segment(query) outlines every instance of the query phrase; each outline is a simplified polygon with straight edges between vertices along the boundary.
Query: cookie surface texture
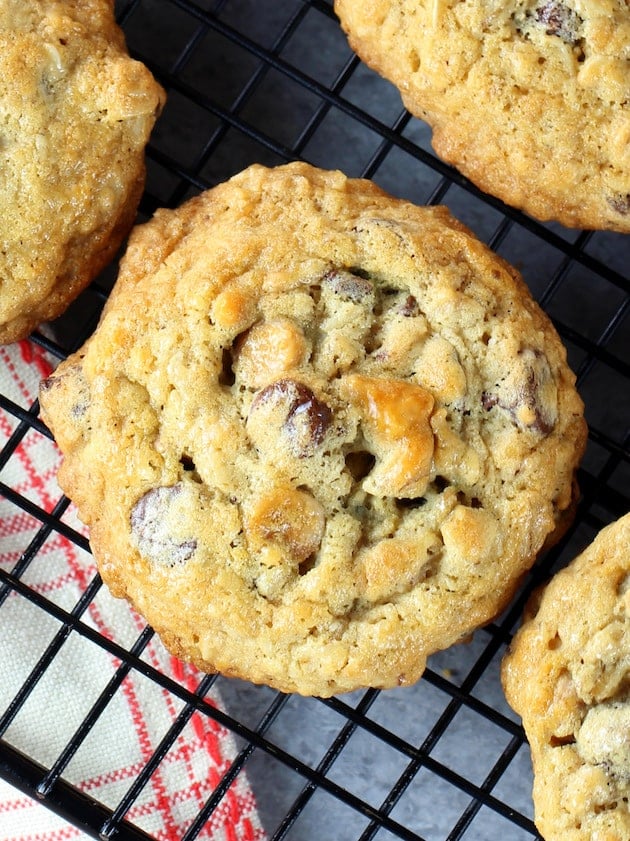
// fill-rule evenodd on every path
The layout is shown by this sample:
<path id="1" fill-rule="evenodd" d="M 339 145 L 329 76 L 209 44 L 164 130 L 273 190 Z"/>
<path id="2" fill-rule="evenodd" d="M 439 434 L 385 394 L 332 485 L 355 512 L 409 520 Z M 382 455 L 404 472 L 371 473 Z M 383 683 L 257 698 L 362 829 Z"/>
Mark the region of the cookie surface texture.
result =
<path id="1" fill-rule="evenodd" d="M 506 2 L 435 0 L 336 0 L 335 7 L 351 46 L 364 61 L 397 87 L 409 112 L 431 124 L 436 154 L 457 168 L 483 190 L 542 220 L 556 220 L 567 226 L 630 231 L 630 8 L 624 0 L 510 0 Z"/>
<path id="2" fill-rule="evenodd" d="M 422 209 L 391 198 L 373 184 L 297 163 L 273 169 L 254 166 L 173 211 L 162 210 L 132 234 L 121 272 L 97 332 L 41 389 L 45 416 L 65 456 L 60 481 L 90 527 L 92 545 L 103 576 L 115 593 L 130 599 L 175 652 L 205 668 L 305 694 L 328 695 L 362 686 L 387 687 L 416 681 L 429 653 L 455 642 L 498 612 L 571 502 L 574 467 L 584 440 L 582 407 L 558 337 L 515 274 L 443 209 Z"/>
<path id="3" fill-rule="evenodd" d="M 7 343 L 25 336 L 39 324 L 57 317 L 113 256 L 132 225 L 145 180 L 144 148 L 165 95 L 144 65 L 128 57 L 121 30 L 115 25 L 111 0 L 0 0 L 0 117 L 2 124 L 0 195 L 0 342 Z"/>
<path id="4" fill-rule="evenodd" d="M 532 597 L 522 626 L 514 638 L 503 663 L 502 678 L 508 701 L 521 717 L 531 748 L 534 770 L 535 822 L 546 841 L 626 841 L 630 836 L 630 514 L 603 529 L 581 555 Z"/>

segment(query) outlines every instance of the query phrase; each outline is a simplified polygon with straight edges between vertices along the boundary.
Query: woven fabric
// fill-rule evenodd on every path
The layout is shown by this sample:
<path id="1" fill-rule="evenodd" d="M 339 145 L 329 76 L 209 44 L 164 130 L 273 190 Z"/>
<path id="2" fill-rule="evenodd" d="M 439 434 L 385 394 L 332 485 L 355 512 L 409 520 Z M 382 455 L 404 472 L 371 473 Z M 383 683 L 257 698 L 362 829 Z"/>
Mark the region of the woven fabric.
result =
<path id="1" fill-rule="evenodd" d="M 71 507 L 62 512 L 55 508 L 63 499 L 55 478 L 60 455 L 52 441 L 0 407 L 0 568 L 17 575 L 35 596 L 0 590 L 0 659 L 3 678 L 0 684 L 0 711 L 5 711 L 17 696 L 22 704 L 3 735 L 7 741 L 48 768 L 53 765 L 96 704 L 103 708 L 63 771 L 63 778 L 108 807 L 115 809 L 173 725 L 182 729 L 127 813 L 126 818 L 160 841 L 180 839 L 232 764 L 237 751 L 231 732 L 200 712 L 179 719 L 185 704 L 149 677 L 133 669 L 121 680 L 117 658 L 97 642 L 103 638 L 128 647 L 143 639 L 144 623 L 124 601 L 113 599 L 104 586 L 99 586 L 91 554 L 68 538 L 43 526 L 37 511 L 52 512 L 78 533 L 83 530 Z M 67 841 L 88 838 L 83 832 L 0 780 L 0 841 Z M 219 841 L 262 841 L 264 835 L 246 777 L 240 772 L 197 837 Z M 51 362 L 37 346 L 27 341 L 0 348 L 0 394 L 25 411 L 33 405 L 40 379 L 51 371 Z M 141 650 L 140 657 L 148 666 L 194 692 L 203 677 L 193 668 L 172 658 L 155 636 Z M 81 624 L 99 634 L 93 639 L 77 630 L 69 632 L 48 606 L 80 614 Z M 42 657 L 46 667 L 26 695 L 18 695 Z M 36 507 L 32 513 L 11 499 L 12 491 Z M 95 587 L 95 597 L 83 607 L 80 598 L 88 586 Z M 214 687 L 206 698 L 220 709 L 222 701 Z"/>

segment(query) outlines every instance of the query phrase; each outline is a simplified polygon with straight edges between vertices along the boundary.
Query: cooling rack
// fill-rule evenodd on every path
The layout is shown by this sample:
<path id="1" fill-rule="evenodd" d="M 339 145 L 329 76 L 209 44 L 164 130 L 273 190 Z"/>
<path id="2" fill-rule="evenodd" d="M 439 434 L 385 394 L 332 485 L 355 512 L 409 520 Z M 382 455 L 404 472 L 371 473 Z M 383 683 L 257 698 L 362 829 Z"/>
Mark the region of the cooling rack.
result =
<path id="1" fill-rule="evenodd" d="M 500 691 L 499 664 L 530 590 L 582 549 L 602 526 L 630 510 L 630 364 L 629 297 L 630 238 L 615 234 L 579 232 L 538 223 L 484 195 L 432 155 L 428 128 L 405 111 L 396 91 L 352 56 L 328 0 L 119 0 L 115 8 L 133 55 L 146 63 L 168 91 L 168 102 L 148 148 L 148 179 L 138 218 L 147 219 L 158 206 L 173 206 L 255 162 L 272 165 L 295 159 L 373 179 L 391 193 L 420 203 L 444 203 L 484 241 L 520 269 L 535 297 L 550 315 L 564 341 L 584 399 L 590 431 L 587 451 L 579 475 L 581 495 L 575 522 L 561 543 L 538 562 L 507 611 L 466 643 L 432 658 L 423 679 L 412 688 L 382 692 L 369 690 L 327 700 L 296 698 L 212 675 L 195 687 L 165 675 L 142 656 L 153 631 L 142 627 L 134 641 L 124 642 L 102 635 L 86 619 L 88 608 L 103 592 L 98 574 L 88 578 L 76 604 L 64 606 L 29 584 L 29 574 L 47 541 L 59 534 L 87 558 L 90 544 L 68 514 L 68 502 L 60 494 L 47 509 L 4 481 L 4 472 L 27 436 L 50 439 L 37 408 L 0 394 L 0 411 L 10 420 L 12 432 L 0 453 L 0 494 L 9 506 L 37 523 L 17 558 L 0 564 L 0 671 L 10 675 L 11 603 L 26 602 L 34 623 L 52 622 L 58 630 L 48 647 L 34 656 L 32 670 L 17 681 L 10 702 L 0 712 L 0 776 L 96 838 L 150 839 L 140 820 L 132 820 L 132 807 L 151 785 L 159 765 L 194 712 L 232 733 L 236 751 L 180 840 L 200 838 L 240 777 L 246 775 L 269 839 L 410 839 L 432 841 L 539 838 L 532 821 L 530 757 L 519 721 L 508 708 Z M 138 673 L 176 700 L 180 714 L 116 802 L 98 802 L 74 784 L 68 770 L 73 756 L 96 738 L 115 738 L 100 725 L 128 673 Z M 37 685 L 54 667 L 60 649 L 74 639 L 105 652 L 116 665 L 110 681 L 56 754 L 15 743 L 12 726 L 36 695 Z M 52 331 L 34 333 L 30 343 L 61 360 L 91 333 L 115 276 L 115 264 L 96 280 Z M 220 710 L 208 698 L 215 687 L 224 701 Z"/>

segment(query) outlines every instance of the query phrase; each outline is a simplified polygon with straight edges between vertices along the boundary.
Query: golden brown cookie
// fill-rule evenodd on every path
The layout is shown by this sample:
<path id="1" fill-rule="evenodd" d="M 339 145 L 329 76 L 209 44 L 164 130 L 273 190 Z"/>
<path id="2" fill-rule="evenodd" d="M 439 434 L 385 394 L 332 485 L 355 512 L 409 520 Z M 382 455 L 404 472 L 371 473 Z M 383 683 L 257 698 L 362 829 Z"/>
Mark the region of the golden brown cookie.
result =
<path id="1" fill-rule="evenodd" d="M 536 824 L 547 841 L 628 841 L 630 832 L 630 513 L 601 531 L 593 543 L 572 563 L 531 599 L 522 628 L 518 631 L 503 662 L 502 677 L 508 701 L 521 717 L 530 744 L 535 774 L 534 795 Z"/>
<path id="2" fill-rule="evenodd" d="M 175 653 L 205 668 L 306 694 L 328 695 L 364 686 L 390 687 L 416 681 L 430 653 L 461 639 L 500 610 L 571 503 L 574 471 L 586 438 L 581 403 L 558 336 L 515 272 L 441 208 L 420 208 L 388 196 L 371 183 L 297 163 L 271 170 L 257 165 L 172 211 L 163 210 L 133 233 L 116 285 L 95 335 L 42 386 L 43 413 L 65 456 L 59 480 L 90 527 L 92 546 L 105 582 L 142 612 Z"/>
<path id="3" fill-rule="evenodd" d="M 504 2 L 429 0 L 336 0 L 335 9 L 354 49 L 365 62 L 398 87 L 407 108 L 432 126 L 434 150 L 446 161 L 455 166 L 483 190 L 542 220 L 556 219 L 566 226 L 630 231 L 630 8 L 625 0 L 511 0 Z"/>
<path id="4" fill-rule="evenodd" d="M 0 240 L 0 342 L 7 343 L 25 336 L 36 326 L 59 315 L 115 253 L 133 223 L 145 179 L 144 148 L 165 95 L 144 65 L 128 57 L 122 32 L 114 22 L 113 0 L 0 0 Z"/>

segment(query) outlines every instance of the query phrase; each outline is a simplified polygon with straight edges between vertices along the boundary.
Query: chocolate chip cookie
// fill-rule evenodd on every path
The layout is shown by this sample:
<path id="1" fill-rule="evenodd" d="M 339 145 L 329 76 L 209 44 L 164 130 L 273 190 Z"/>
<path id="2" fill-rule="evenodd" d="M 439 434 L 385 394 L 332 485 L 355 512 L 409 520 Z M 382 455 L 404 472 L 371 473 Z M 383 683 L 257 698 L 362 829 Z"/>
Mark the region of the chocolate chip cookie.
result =
<path id="1" fill-rule="evenodd" d="M 25 336 L 36 326 L 59 315 L 115 253 L 133 223 L 144 182 L 144 148 L 165 94 L 145 67 L 128 56 L 121 30 L 115 25 L 112 0 L 0 0 L 0 119 L 1 123 L 0 254 L 0 342 L 7 343 Z"/>
<path id="2" fill-rule="evenodd" d="M 553 578 L 546 588 L 537 593 L 529 605 L 522 628 L 518 631 L 503 664 L 502 678 L 508 700 L 522 718 L 532 753 L 535 774 L 534 785 L 535 821 L 546 841 L 627 841 L 630 833 L 630 513 L 604 529 L 576 560 Z"/>
<path id="3" fill-rule="evenodd" d="M 408 109 L 433 127 L 433 145 L 438 155 L 457 168 L 483 190 L 542 220 L 556 220 L 567 226 L 630 232 L 630 9 L 624 0 L 520 0 L 456 3 L 434 0 L 336 0 L 335 9 L 354 49 L 365 62 L 397 86 Z"/>
<path id="4" fill-rule="evenodd" d="M 158 631 L 172 651 L 206 669 L 265 683 L 286 691 L 325 696 L 365 686 L 386 687 L 408 684 L 420 677 L 428 654 L 459 640 L 500 611 L 545 542 L 560 528 L 572 501 L 574 472 L 586 438 L 581 405 L 560 339 L 515 272 L 441 208 L 419 208 L 389 196 L 371 183 L 297 163 L 270 170 L 256 165 L 173 211 L 163 210 L 134 231 L 113 292 L 95 335 L 42 385 L 41 407 L 65 457 L 58 479 L 90 527 L 92 547 L 103 577 L 115 594 L 127 597 Z"/>

